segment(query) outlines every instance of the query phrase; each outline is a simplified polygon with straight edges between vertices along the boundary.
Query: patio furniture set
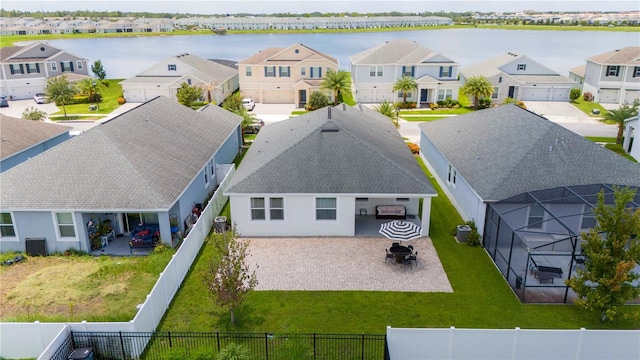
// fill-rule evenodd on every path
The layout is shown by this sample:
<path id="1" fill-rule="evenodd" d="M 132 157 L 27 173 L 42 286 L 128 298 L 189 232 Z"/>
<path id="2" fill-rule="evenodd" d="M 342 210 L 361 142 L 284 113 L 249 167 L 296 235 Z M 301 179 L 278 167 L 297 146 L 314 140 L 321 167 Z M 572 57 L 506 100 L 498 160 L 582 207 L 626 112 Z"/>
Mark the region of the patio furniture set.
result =
<path id="1" fill-rule="evenodd" d="M 390 248 L 386 250 L 385 263 L 391 260 L 393 264 L 399 264 L 403 265 L 403 269 L 406 269 L 407 266 L 412 268 L 414 264 L 417 268 L 417 257 L 418 253 L 416 250 L 415 253 L 413 245 L 403 246 L 396 242 L 394 242 Z"/>
<path id="2" fill-rule="evenodd" d="M 131 233 L 131 241 L 129 242 L 130 252 L 133 253 L 133 248 L 152 248 L 156 245 L 160 238 L 159 225 L 155 224 L 146 224 L 139 223 Z"/>
<path id="3" fill-rule="evenodd" d="M 558 267 L 538 265 L 532 258 L 531 263 L 530 271 L 539 282 L 542 283 L 545 281 L 549 281 L 553 284 L 554 279 L 558 278 L 562 279 L 563 275 L 563 270 Z"/>

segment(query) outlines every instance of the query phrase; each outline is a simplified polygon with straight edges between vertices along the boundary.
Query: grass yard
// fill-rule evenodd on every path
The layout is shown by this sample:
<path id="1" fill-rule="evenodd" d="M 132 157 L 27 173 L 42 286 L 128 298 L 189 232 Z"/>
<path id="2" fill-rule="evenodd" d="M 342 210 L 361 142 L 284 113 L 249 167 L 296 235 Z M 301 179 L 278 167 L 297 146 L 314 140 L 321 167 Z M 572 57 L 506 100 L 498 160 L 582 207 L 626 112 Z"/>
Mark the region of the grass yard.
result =
<path id="1" fill-rule="evenodd" d="M 163 247 L 149 256 L 125 257 L 95 257 L 87 255 L 53 255 L 45 257 L 29 257 L 24 261 L 8 266 L 0 268 L 0 320 L 4 322 L 29 322 L 33 321 L 50 322 L 106 321 L 111 322 L 132 320 L 137 311 L 136 305 L 143 303 L 174 252 L 172 249 Z M 3 254 L 3 257 L 11 257 L 16 254 Z"/>
<path id="2" fill-rule="evenodd" d="M 597 118 L 601 118 L 603 114 L 608 111 L 598 103 L 585 101 L 582 96 L 575 101 L 571 101 L 571 105 L 572 104 L 586 114 L 592 117 Z M 594 109 L 600 110 L 600 115 L 594 115 L 590 112 Z"/>
<path id="3" fill-rule="evenodd" d="M 400 118 L 406 121 L 414 122 L 418 122 L 433 121 L 442 119 L 447 117 L 445 116 L 404 116 L 400 115 Z"/>
<path id="4" fill-rule="evenodd" d="M 231 325 L 228 312 L 214 305 L 200 281 L 205 263 L 214 255 L 214 245 L 207 241 L 161 324 L 159 331 L 219 331 L 295 333 L 384 333 L 386 326 L 405 327 L 514 328 L 545 328 L 576 329 L 583 327 L 590 329 L 637 329 L 640 325 L 638 319 L 640 308 L 630 306 L 623 309 L 627 314 L 635 315 L 635 319 L 621 320 L 614 324 L 601 324 L 596 315 L 585 312 L 572 305 L 526 305 L 519 302 L 484 250 L 457 243 L 450 232 L 462 221 L 455 209 L 436 183 L 432 180 L 440 195 L 432 200 L 431 225 L 431 237 L 455 293 L 411 293 L 344 291 L 254 291 L 248 297 L 244 306 L 236 311 L 238 323 L 235 327 Z M 420 160 L 421 167 L 427 171 Z"/>
<path id="5" fill-rule="evenodd" d="M 94 104 L 92 103 L 88 103 L 68 105 L 65 106 L 67 115 L 78 114 L 85 114 L 108 115 L 120 106 L 117 101 L 118 98 L 122 96 L 122 87 L 119 83 L 124 79 L 108 79 L 109 84 L 102 93 L 103 98 L 99 105 L 100 110 L 91 112 L 89 112 L 89 106 Z M 64 116 L 64 112 L 62 106 L 58 106 L 59 111 L 52 115 L 60 115 Z M 99 117 L 95 118 L 99 120 Z"/>

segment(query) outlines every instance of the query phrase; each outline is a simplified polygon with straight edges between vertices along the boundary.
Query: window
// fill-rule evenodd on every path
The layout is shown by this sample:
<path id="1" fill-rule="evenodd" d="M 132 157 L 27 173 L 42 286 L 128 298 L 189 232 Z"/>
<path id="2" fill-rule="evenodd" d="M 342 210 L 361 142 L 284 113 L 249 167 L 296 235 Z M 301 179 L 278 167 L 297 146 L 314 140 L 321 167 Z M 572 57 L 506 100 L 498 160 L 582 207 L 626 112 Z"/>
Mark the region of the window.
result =
<path id="1" fill-rule="evenodd" d="M 617 77 L 619 74 L 620 66 L 607 66 L 606 72 L 606 76 L 610 76 Z"/>
<path id="2" fill-rule="evenodd" d="M 596 226 L 596 220 L 595 215 L 591 207 L 587 205 L 585 205 L 583 211 L 583 212 L 580 230 L 585 230 L 593 228 Z"/>
<path id="3" fill-rule="evenodd" d="M 52 72 L 53 71 L 57 71 L 57 63 L 53 62 L 50 63 L 51 67 Z"/>
<path id="4" fill-rule="evenodd" d="M 213 175 L 215 174 L 215 164 L 213 159 L 212 159 L 209 164 L 212 177 L 213 179 Z"/>
<path id="5" fill-rule="evenodd" d="M 313 78 L 321 78 L 322 76 L 322 68 L 320 67 L 310 67 L 310 77 Z"/>
<path id="6" fill-rule="evenodd" d="M 27 73 L 40 73 L 39 64 L 37 63 L 31 63 L 27 64 Z"/>
<path id="7" fill-rule="evenodd" d="M 491 95 L 491 99 L 495 100 L 498 99 L 499 93 L 499 87 L 493 87 L 493 91 Z"/>
<path id="8" fill-rule="evenodd" d="M 283 198 L 270 198 L 270 220 L 284 220 L 284 205 Z"/>
<path id="9" fill-rule="evenodd" d="M 251 77 L 252 75 L 252 70 L 251 66 L 247 66 L 245 70 L 245 73 L 247 77 Z"/>
<path id="10" fill-rule="evenodd" d="M 411 200 L 408 198 L 396 198 L 396 202 L 408 202 Z"/>
<path id="11" fill-rule="evenodd" d="M 204 171 L 204 181 L 205 185 L 208 185 L 209 181 L 209 172 L 208 167 L 206 164 L 203 173 Z"/>
<path id="12" fill-rule="evenodd" d="M 402 91 L 398 91 L 398 98 L 400 99 L 404 99 L 404 92 Z M 406 95 L 407 99 L 410 99 L 412 96 L 412 92 L 407 92 Z"/>
<path id="13" fill-rule="evenodd" d="M 12 218 L 11 213 L 0 213 L 0 238 L 5 237 L 14 237 L 16 236 Z"/>
<path id="14" fill-rule="evenodd" d="M 498 82 L 501 83 L 502 83 L 503 79 L 503 77 L 499 77 Z"/>
<path id="15" fill-rule="evenodd" d="M 545 210 L 540 204 L 535 204 L 529 207 L 529 212 L 527 224 L 527 229 L 542 229 L 544 217 Z"/>
<path id="16" fill-rule="evenodd" d="M 453 165 L 449 165 L 448 172 L 447 182 L 453 185 L 455 185 L 456 184 L 457 172 L 452 166 Z"/>
<path id="17" fill-rule="evenodd" d="M 448 67 L 440 67 L 440 77 L 451 77 L 452 75 L 452 67 L 450 66 Z"/>
<path id="18" fill-rule="evenodd" d="M 168 71 L 177 71 L 177 66 L 174 64 L 168 64 Z"/>
<path id="19" fill-rule="evenodd" d="M 264 198 L 251 198 L 251 219 L 254 220 L 265 220 L 265 202 Z"/>
<path id="20" fill-rule="evenodd" d="M 187 83 L 188 85 L 192 85 L 192 80 L 191 79 L 187 79 Z"/>
<path id="21" fill-rule="evenodd" d="M 382 77 L 383 75 L 383 66 L 370 66 L 369 69 L 370 77 Z"/>
<path id="22" fill-rule="evenodd" d="M 640 66 L 636 66 L 635 68 L 634 66 L 633 77 L 640 77 Z"/>
<path id="23" fill-rule="evenodd" d="M 83 64 L 81 60 L 78 60 L 76 63 L 77 69 L 79 70 L 83 70 Z"/>
<path id="24" fill-rule="evenodd" d="M 306 76 L 306 67 L 301 67 L 301 76 Z"/>
<path id="25" fill-rule="evenodd" d="M 24 64 L 11 64 L 10 66 L 10 70 L 11 74 L 24 74 L 23 65 Z"/>
<path id="26" fill-rule="evenodd" d="M 62 72 L 66 72 L 70 71 L 73 72 L 73 62 L 69 61 L 61 61 L 60 63 Z"/>
<path id="27" fill-rule="evenodd" d="M 414 68 L 414 66 L 406 67 L 408 66 L 403 66 L 402 69 L 402 76 L 407 76 L 414 77 L 415 66 Z"/>
<path id="28" fill-rule="evenodd" d="M 280 66 L 279 69 L 279 76 L 282 77 L 290 77 L 290 67 L 288 66 Z"/>
<path id="29" fill-rule="evenodd" d="M 336 211 L 337 198 L 316 198 L 316 220 L 336 220 L 336 216 L 337 210 Z"/>
<path id="30" fill-rule="evenodd" d="M 358 202 L 369 202 L 369 198 L 356 197 L 355 201 Z"/>
<path id="31" fill-rule="evenodd" d="M 55 216 L 59 232 L 59 237 L 75 237 L 75 232 L 73 218 L 72 213 L 55 213 Z"/>
<path id="32" fill-rule="evenodd" d="M 446 99 L 452 99 L 453 92 L 452 89 L 439 89 L 438 92 L 437 100 L 440 101 L 442 101 Z"/>
<path id="33" fill-rule="evenodd" d="M 517 70 L 520 71 L 526 71 L 526 64 L 517 64 Z"/>
<path id="34" fill-rule="evenodd" d="M 263 69 L 265 69 L 265 77 L 276 77 L 275 68 L 275 66 L 267 66 Z"/>

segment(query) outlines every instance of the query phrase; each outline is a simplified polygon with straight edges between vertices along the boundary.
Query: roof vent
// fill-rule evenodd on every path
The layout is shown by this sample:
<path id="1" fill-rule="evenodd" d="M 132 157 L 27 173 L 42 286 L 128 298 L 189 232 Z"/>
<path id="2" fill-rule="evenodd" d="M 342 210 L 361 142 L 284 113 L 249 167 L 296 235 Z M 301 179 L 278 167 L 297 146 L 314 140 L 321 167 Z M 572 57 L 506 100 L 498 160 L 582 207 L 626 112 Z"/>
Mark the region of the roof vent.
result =
<path id="1" fill-rule="evenodd" d="M 346 111 L 346 105 L 344 102 L 342 105 L 343 111 Z"/>
<path id="2" fill-rule="evenodd" d="M 331 107 L 327 107 L 328 113 L 328 119 L 331 120 Z"/>
<path id="3" fill-rule="evenodd" d="M 324 124 L 320 129 L 322 133 L 337 132 L 339 131 L 339 129 L 336 125 L 331 122 L 328 122 Z"/>
<path id="4" fill-rule="evenodd" d="M 358 104 L 359 110 L 362 111 L 363 111 L 363 107 L 362 104 Z"/>

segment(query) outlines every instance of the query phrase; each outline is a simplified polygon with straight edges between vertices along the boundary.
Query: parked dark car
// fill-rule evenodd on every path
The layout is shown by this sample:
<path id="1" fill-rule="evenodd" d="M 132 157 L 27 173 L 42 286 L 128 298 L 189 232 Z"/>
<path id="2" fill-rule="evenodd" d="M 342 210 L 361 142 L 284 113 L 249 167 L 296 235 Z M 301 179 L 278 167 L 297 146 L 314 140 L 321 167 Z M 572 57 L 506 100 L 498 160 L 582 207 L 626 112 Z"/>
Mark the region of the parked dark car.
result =
<path id="1" fill-rule="evenodd" d="M 6 96 L 0 96 L 0 107 L 9 107 L 8 101 Z"/>
<path id="2" fill-rule="evenodd" d="M 245 126 L 243 129 L 243 133 L 246 134 L 257 134 L 260 130 L 261 126 L 257 124 L 252 124 L 254 125 Z"/>

